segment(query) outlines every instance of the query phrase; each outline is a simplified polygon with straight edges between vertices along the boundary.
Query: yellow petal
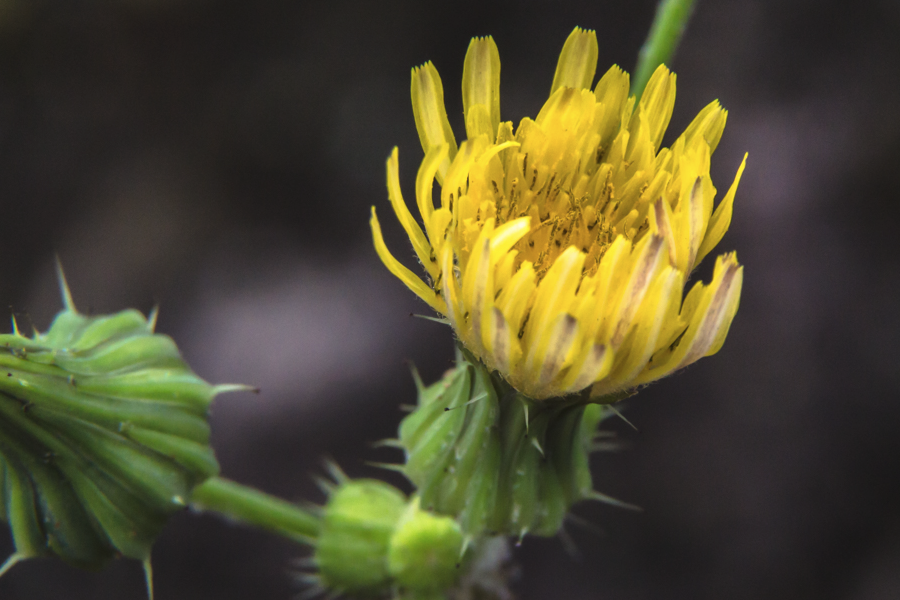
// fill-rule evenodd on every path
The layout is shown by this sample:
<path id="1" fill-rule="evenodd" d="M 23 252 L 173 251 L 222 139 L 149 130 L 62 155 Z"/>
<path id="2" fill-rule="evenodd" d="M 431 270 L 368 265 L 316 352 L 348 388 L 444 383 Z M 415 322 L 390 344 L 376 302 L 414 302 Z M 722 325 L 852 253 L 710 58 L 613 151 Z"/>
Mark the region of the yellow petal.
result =
<path id="1" fill-rule="evenodd" d="M 529 232 L 531 218 L 526 216 L 515 219 L 504 224 L 494 230 L 491 237 L 490 252 L 490 264 L 495 265 L 505 255 Z"/>
<path id="2" fill-rule="evenodd" d="M 429 237 L 434 243 L 435 248 L 442 244 L 448 235 L 447 230 L 452 220 L 452 215 L 448 209 L 444 208 L 436 209 L 432 214 L 430 220 L 426 225 Z"/>
<path id="3" fill-rule="evenodd" d="M 635 319 L 636 325 L 631 335 L 629 348 L 618 353 L 616 362 L 608 379 L 602 383 L 609 387 L 609 391 L 629 384 L 647 365 L 651 357 L 660 348 L 659 341 L 671 304 L 675 301 L 680 302 L 681 291 L 680 287 L 681 275 L 677 269 L 667 266 L 656 278 Z"/>
<path id="4" fill-rule="evenodd" d="M 460 147 L 458 153 L 449 168 L 444 181 L 438 181 L 442 184 L 441 199 L 441 205 L 451 210 L 455 222 L 459 223 L 459 197 L 464 194 L 468 186 L 467 181 L 470 168 L 476 157 L 473 151 L 475 145 L 470 141 L 464 141 Z"/>
<path id="5" fill-rule="evenodd" d="M 663 198 L 659 198 L 653 204 L 652 208 L 649 212 L 648 217 L 650 222 L 651 232 L 665 239 L 669 252 L 669 260 L 671 265 L 678 266 L 677 255 L 678 248 L 672 227 L 672 212 L 668 203 Z"/>
<path id="6" fill-rule="evenodd" d="M 731 322 L 737 310 L 742 283 L 742 269 L 737 262 L 735 257 L 732 253 L 718 257 L 714 272 L 713 279 L 708 286 L 699 281 L 690 292 L 683 305 L 682 312 L 689 324 L 673 352 L 661 364 L 637 378 L 635 383 L 639 384 L 659 377 L 688 365 L 702 357 L 718 351 L 724 340 Z"/>
<path id="7" fill-rule="evenodd" d="M 504 255 L 497 261 L 495 269 L 495 288 L 498 292 L 503 290 L 512 277 L 518 252 L 515 250 L 511 250 Z"/>
<path id="8" fill-rule="evenodd" d="M 525 260 L 503 289 L 497 299 L 496 303 L 502 310 L 510 327 L 517 336 L 521 333 L 524 319 L 533 302 L 533 297 L 536 287 L 536 277 L 532 264 Z"/>
<path id="9" fill-rule="evenodd" d="M 553 326 L 557 315 L 563 312 L 568 312 L 581 278 L 585 255 L 574 247 L 571 246 L 559 255 L 538 286 L 537 294 L 525 332 L 525 345 L 528 346 L 547 329 Z M 529 355 L 531 360 L 533 356 Z"/>
<path id="10" fill-rule="evenodd" d="M 631 243 L 621 235 L 613 241 L 606 251 L 601 260 L 596 274 L 588 281 L 582 283 L 582 287 L 589 285 L 593 287 L 595 298 L 594 304 L 598 309 L 597 319 L 594 325 L 592 333 L 586 334 L 594 337 L 595 341 L 606 341 L 609 337 L 605 330 L 609 328 L 615 316 L 613 302 L 618 296 L 625 279 L 623 273 L 630 257 Z M 587 317 L 581 316 L 583 322 Z"/>
<path id="11" fill-rule="evenodd" d="M 569 87 L 577 89 L 589 89 L 593 80 L 596 71 L 598 55 L 598 45 L 596 35 L 593 30 L 586 30 L 576 27 L 567 39 L 560 55 L 550 93 L 551 97 L 560 87 Z"/>
<path id="12" fill-rule="evenodd" d="M 578 321 L 568 313 L 562 313 L 555 317 L 552 324 L 541 332 L 540 336 L 534 341 L 525 366 L 528 376 L 529 383 L 535 390 L 536 396 L 542 394 L 565 365 L 566 358 L 573 346 L 578 336 Z"/>
<path id="13" fill-rule="evenodd" d="M 486 105 L 478 104 L 469 108 L 465 116 L 465 124 L 468 138 L 473 139 L 483 135 L 493 140 L 496 136 L 495 128 L 492 125 L 490 115 Z"/>
<path id="14" fill-rule="evenodd" d="M 483 345 L 482 338 L 489 328 L 485 327 L 486 309 L 493 305 L 492 275 L 490 267 L 490 238 L 493 231 L 493 219 L 489 219 L 486 223 L 474 245 L 473 250 L 466 265 L 463 267 L 461 304 L 467 309 L 471 328 L 467 333 L 464 326 L 463 336 L 475 344 L 474 350 L 479 353 Z"/>
<path id="15" fill-rule="evenodd" d="M 485 344 L 488 352 L 492 358 L 493 367 L 503 373 L 509 373 L 510 369 L 510 355 L 512 340 L 514 335 L 502 312 L 498 307 L 494 306 L 491 312 L 490 331 L 490 342 Z"/>
<path id="16" fill-rule="evenodd" d="M 579 392 L 607 375 L 613 363 L 614 353 L 608 346 L 601 344 L 587 344 L 583 345 L 581 353 L 575 360 L 564 378 L 559 384 L 563 395 Z"/>
<path id="17" fill-rule="evenodd" d="M 705 236 L 697 254 L 696 263 L 698 263 L 715 247 L 722 238 L 730 225 L 733 209 L 733 203 L 738 185 L 745 167 L 746 166 L 747 154 L 745 154 L 734 180 L 725 197 L 716 209 L 711 218 Z"/>
<path id="18" fill-rule="evenodd" d="M 373 235 L 373 241 L 377 253 L 389 271 L 399 279 L 412 291 L 437 311 L 441 313 L 446 313 L 446 306 L 442 299 L 427 285 L 418 277 L 393 257 L 384 242 L 382 232 L 373 205 L 370 223 Z"/>
<path id="19" fill-rule="evenodd" d="M 713 198 L 715 191 L 708 176 L 701 176 L 697 177 L 691 190 L 689 198 L 689 216 L 690 226 L 689 233 L 690 251 L 686 265 L 681 265 L 682 270 L 687 273 L 691 271 L 696 263 L 696 257 L 700 246 L 704 238 L 708 224 L 708 220 L 712 211 Z"/>
<path id="20" fill-rule="evenodd" d="M 499 99 L 500 73 L 500 57 L 496 44 L 491 36 L 479 38 L 472 38 L 466 56 L 463 69 L 463 113 L 466 119 L 467 127 L 467 136 L 471 139 L 483 133 L 488 133 L 492 141 L 497 137 L 500 120 L 500 103 Z M 485 132 L 480 126 L 477 131 L 469 130 L 469 118 L 470 110 L 477 105 L 482 105 L 485 109 L 490 129 Z"/>
<path id="21" fill-rule="evenodd" d="M 438 73 L 432 62 L 428 62 L 423 65 L 412 70 L 411 85 L 411 92 L 414 116 L 422 147 L 426 154 L 434 147 L 443 144 L 447 144 L 449 149 L 448 156 L 440 166 L 437 173 L 438 181 L 442 183 L 447 170 L 457 151 L 457 144 L 448 120 L 444 102 L 442 84 Z"/>
<path id="22" fill-rule="evenodd" d="M 623 118 L 630 86 L 630 75 L 614 64 L 599 81 L 594 91 L 597 102 L 603 103 L 608 109 L 604 114 L 604 122 L 600 129 L 602 144 L 608 147 L 610 139 L 618 130 Z"/>
<path id="23" fill-rule="evenodd" d="M 727 119 L 727 112 L 721 105 L 718 100 L 715 100 L 702 109 L 685 131 L 683 136 L 689 146 L 696 136 L 702 136 L 706 141 L 710 149 L 710 153 L 714 152 L 722 136 Z"/>
<path id="24" fill-rule="evenodd" d="M 710 356 L 718 352 L 723 345 L 732 321 L 738 309 L 743 279 L 743 267 L 738 265 L 735 258 L 733 264 L 729 264 L 717 294 L 724 297 L 722 301 L 723 307 L 717 315 L 711 311 L 707 315 L 707 320 L 704 324 L 707 331 L 712 333 L 711 339 L 702 356 Z M 729 263 L 727 257 L 725 262 Z M 733 253 L 729 256 L 734 257 Z"/>
<path id="25" fill-rule="evenodd" d="M 449 150 L 448 144 L 439 144 L 428 150 L 418 170 L 416 182 L 416 198 L 418 207 L 424 223 L 429 224 L 434 210 L 433 189 L 433 183 L 440 166 L 446 161 Z M 429 237 L 433 238 L 434 233 L 429 231 Z"/>
<path id="26" fill-rule="evenodd" d="M 632 124 L 636 123 L 633 118 L 640 114 L 645 114 L 650 130 L 650 136 L 655 148 L 659 148 L 664 133 L 670 120 L 674 107 L 676 87 L 676 76 L 661 64 L 651 77 L 640 100 L 638 110 L 632 119 Z"/>
<path id="27" fill-rule="evenodd" d="M 633 322 L 634 316 L 661 265 L 659 260 L 664 256 L 668 256 L 665 240 L 658 236 L 646 236 L 634 250 L 633 255 L 637 255 L 634 261 L 629 280 L 619 301 L 616 313 L 617 317 L 611 339 L 614 348 L 618 346 L 624 339 Z"/>
<path id="28" fill-rule="evenodd" d="M 440 248 L 441 280 L 441 288 L 446 308 L 444 313 L 454 329 L 459 330 L 460 323 L 459 292 L 459 284 L 454 263 L 454 256 L 452 246 L 450 243 L 445 242 Z"/>
<path id="29" fill-rule="evenodd" d="M 387 162 L 387 182 L 389 199 L 397 217 L 406 232 L 421 263 L 432 278 L 437 278 L 438 268 L 437 261 L 430 244 L 421 229 L 412 216 L 402 196 L 399 180 L 398 169 L 398 149 L 395 146 Z"/>

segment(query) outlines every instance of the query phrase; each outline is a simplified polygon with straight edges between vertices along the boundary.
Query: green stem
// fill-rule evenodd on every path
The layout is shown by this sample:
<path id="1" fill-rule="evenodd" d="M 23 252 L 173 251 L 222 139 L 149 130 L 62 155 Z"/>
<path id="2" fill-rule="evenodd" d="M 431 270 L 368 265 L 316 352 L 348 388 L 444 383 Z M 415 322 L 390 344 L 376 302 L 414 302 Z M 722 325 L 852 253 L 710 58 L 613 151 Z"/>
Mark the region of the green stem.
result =
<path id="1" fill-rule="evenodd" d="M 212 477 L 194 489 L 192 495 L 192 503 L 196 508 L 221 514 L 231 519 L 270 531 L 303 543 L 312 543 L 318 536 L 321 520 L 313 513 L 295 504 L 275 497 L 250 487 L 218 477 Z"/>
<path id="2" fill-rule="evenodd" d="M 681 39 L 693 10 L 695 0 L 661 0 L 656 12 L 654 20 L 647 38 L 639 53 L 638 62 L 632 82 L 631 92 L 639 99 L 646 85 L 656 68 L 661 64 L 668 63 L 671 59 Z"/>

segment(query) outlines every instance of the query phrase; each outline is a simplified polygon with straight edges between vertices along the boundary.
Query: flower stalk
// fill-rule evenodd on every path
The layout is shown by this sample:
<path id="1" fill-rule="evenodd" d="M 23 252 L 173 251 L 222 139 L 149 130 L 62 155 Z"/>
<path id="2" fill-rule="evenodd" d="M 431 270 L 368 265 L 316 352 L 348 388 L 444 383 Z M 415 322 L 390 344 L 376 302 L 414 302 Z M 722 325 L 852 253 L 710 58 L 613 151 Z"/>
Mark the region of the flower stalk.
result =
<path id="1" fill-rule="evenodd" d="M 693 11 L 695 0 L 661 0 L 658 6 L 647 38 L 640 51 L 631 90 L 633 95 L 639 100 L 650 78 L 659 65 L 666 64 L 671 66 L 671 61 L 685 31 Z"/>
<path id="2" fill-rule="evenodd" d="M 315 513 L 300 506 L 245 485 L 220 477 L 212 477 L 194 489 L 191 498 L 191 506 L 198 510 L 217 513 L 229 519 L 266 530 L 304 544 L 312 544 L 320 531 L 320 517 Z"/>

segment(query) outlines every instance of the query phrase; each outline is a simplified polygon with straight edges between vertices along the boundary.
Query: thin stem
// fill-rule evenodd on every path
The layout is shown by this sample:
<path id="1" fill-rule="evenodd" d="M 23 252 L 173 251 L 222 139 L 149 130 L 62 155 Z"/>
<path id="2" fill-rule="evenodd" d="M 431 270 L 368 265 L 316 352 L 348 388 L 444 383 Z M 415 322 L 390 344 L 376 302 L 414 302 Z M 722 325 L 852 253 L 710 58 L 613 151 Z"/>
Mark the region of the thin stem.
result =
<path id="1" fill-rule="evenodd" d="M 631 92 L 639 99 L 646 85 L 656 68 L 661 64 L 670 62 L 685 30 L 696 0 L 661 0 L 656 12 L 654 20 L 647 38 L 639 53 L 638 63 L 632 83 Z"/>
<path id="2" fill-rule="evenodd" d="M 218 477 L 213 477 L 194 489 L 192 496 L 192 505 L 202 510 L 219 513 L 231 519 L 270 531 L 303 543 L 312 543 L 319 534 L 320 520 L 316 515 L 298 505 L 275 497 L 250 487 Z"/>

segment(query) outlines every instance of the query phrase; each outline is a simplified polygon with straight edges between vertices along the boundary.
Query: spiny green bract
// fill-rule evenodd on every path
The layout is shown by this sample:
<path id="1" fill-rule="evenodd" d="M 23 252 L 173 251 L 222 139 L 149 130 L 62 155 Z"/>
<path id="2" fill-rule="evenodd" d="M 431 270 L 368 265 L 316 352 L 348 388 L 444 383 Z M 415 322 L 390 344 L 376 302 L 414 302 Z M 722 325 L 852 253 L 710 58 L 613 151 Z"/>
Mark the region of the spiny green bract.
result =
<path id="1" fill-rule="evenodd" d="M 399 429 L 399 444 L 405 451 L 407 460 L 401 471 L 417 486 L 423 508 L 458 518 L 464 533 L 471 538 L 491 534 L 553 536 L 561 529 L 565 516 L 574 503 L 586 499 L 612 500 L 593 490 L 588 460 L 598 424 L 611 410 L 601 405 L 556 400 L 531 401 L 517 393 L 502 381 L 493 377 L 479 361 L 459 355 L 456 368 L 448 372 L 441 381 L 425 388 L 418 380 L 419 399 L 417 408 L 403 420 Z"/>
<path id="2" fill-rule="evenodd" d="M 155 313 L 149 320 L 133 309 L 111 315 L 89 316 L 77 313 L 65 288 L 67 309 L 58 314 L 48 331 L 29 339 L 15 332 L 0 336 L 0 516 L 9 523 L 16 550 L 9 563 L 25 558 L 53 555 L 82 568 L 99 568 L 110 558 L 122 556 L 145 560 L 169 516 L 185 507 L 195 485 L 218 473 L 219 467 L 209 444 L 208 405 L 217 393 L 235 386 L 211 386 L 191 371 L 170 337 L 154 333 Z"/>

